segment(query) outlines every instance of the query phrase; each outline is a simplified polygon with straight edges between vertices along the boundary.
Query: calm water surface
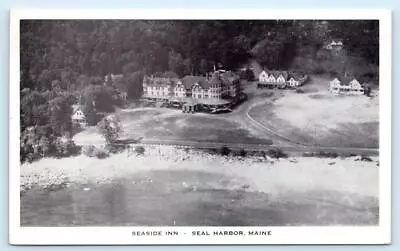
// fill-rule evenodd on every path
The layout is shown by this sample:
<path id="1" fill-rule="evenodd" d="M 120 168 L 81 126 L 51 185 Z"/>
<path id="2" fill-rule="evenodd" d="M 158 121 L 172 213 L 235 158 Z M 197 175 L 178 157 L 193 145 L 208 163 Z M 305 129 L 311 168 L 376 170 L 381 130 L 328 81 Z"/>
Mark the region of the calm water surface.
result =
<path id="1" fill-rule="evenodd" d="M 278 199 L 272 198 L 269 194 L 260 192 L 248 192 L 245 183 L 241 189 L 228 189 L 230 182 L 228 178 L 218 174 L 192 171 L 152 171 L 104 184 L 85 184 L 75 185 L 55 191 L 50 191 L 39 188 L 34 188 L 21 195 L 21 225 L 26 226 L 134 226 L 140 225 L 147 226 L 259 226 L 286 225 L 373 225 L 378 223 L 378 201 L 372 198 L 326 191 L 317 191 L 304 194 L 289 194 Z"/>

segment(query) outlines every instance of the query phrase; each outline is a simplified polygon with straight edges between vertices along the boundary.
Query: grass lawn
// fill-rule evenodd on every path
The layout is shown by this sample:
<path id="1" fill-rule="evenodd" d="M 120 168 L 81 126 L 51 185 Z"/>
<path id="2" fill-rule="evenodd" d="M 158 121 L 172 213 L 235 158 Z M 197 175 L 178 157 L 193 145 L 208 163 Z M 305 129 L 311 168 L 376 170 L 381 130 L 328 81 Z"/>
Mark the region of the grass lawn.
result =
<path id="1" fill-rule="evenodd" d="M 378 147 L 379 143 L 379 97 L 375 96 L 371 98 L 364 96 L 334 96 L 329 93 L 327 89 L 329 80 L 319 77 L 313 77 L 310 83 L 304 86 L 305 93 L 297 93 L 288 91 L 282 96 L 273 101 L 254 107 L 249 113 L 254 119 L 285 136 L 299 142 L 312 145 L 354 147 Z"/>
<path id="2" fill-rule="evenodd" d="M 216 115 L 204 114 L 184 114 L 179 110 L 175 110 L 164 108 L 152 109 L 126 111 L 120 112 L 119 114 L 123 127 L 124 132 L 121 138 L 134 138 L 143 137 L 147 139 L 182 140 L 189 140 L 213 142 L 240 143 L 248 143 L 271 144 L 271 140 L 257 137 L 251 134 L 249 130 L 241 126 L 241 124 L 226 117 Z"/>

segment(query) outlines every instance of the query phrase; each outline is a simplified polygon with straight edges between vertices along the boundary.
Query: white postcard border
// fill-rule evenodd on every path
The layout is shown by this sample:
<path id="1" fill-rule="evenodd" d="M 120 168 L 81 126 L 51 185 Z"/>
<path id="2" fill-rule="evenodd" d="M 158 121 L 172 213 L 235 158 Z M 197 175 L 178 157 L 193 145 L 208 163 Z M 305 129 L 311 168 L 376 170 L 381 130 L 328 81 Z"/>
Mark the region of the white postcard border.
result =
<path id="1" fill-rule="evenodd" d="M 392 54 L 391 29 L 391 14 L 389 10 L 312 9 L 310 10 L 294 9 L 168 9 L 126 9 L 122 10 L 98 9 L 66 9 L 62 10 L 42 9 L 20 9 L 11 11 L 10 18 L 10 127 L 9 157 L 9 244 L 50 245 L 75 244 L 87 245 L 92 244 L 203 244 L 387 244 L 391 242 L 391 82 L 391 60 Z M 380 209 L 380 222 L 378 226 L 358 227 L 20 227 L 20 176 L 19 167 L 20 105 L 19 82 L 20 75 L 19 44 L 19 23 L 20 19 L 357 19 L 380 19 L 380 25 L 380 122 L 380 165 L 379 169 Z M 190 231 L 207 231 L 211 232 L 216 231 L 250 231 L 262 230 L 271 231 L 271 236 L 192 236 Z M 132 236 L 132 231 L 178 231 L 180 236 L 144 236 L 138 237 Z"/>

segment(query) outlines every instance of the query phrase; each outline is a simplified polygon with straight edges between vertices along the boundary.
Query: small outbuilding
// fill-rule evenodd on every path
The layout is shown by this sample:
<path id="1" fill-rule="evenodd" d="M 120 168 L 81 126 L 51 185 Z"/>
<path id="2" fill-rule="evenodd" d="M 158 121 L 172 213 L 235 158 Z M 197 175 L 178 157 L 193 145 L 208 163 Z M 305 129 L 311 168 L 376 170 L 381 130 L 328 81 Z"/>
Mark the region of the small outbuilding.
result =
<path id="1" fill-rule="evenodd" d="M 71 116 L 72 122 L 73 124 L 78 125 L 83 128 L 87 127 L 88 124 L 86 115 L 85 114 L 83 110 L 83 107 L 79 105 L 74 105 L 72 106 L 73 110 L 72 117 Z"/>

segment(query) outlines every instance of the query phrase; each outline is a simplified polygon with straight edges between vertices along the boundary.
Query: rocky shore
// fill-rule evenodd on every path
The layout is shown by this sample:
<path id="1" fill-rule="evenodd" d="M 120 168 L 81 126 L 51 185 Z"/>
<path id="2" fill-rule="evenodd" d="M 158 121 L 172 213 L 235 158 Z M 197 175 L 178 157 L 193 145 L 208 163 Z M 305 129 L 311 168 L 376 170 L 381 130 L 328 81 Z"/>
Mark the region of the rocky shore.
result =
<path id="1" fill-rule="evenodd" d="M 358 157 L 346 158 L 293 157 L 276 159 L 251 156 L 247 157 L 231 156 L 227 157 L 205 152 L 169 146 L 145 146 L 145 151 L 143 155 L 139 155 L 126 151 L 112 155 L 106 159 L 91 158 L 83 155 L 60 159 L 45 158 L 32 163 L 25 163 L 21 165 L 20 181 L 21 193 L 33 187 L 40 187 L 44 189 L 57 189 L 76 184 L 95 184 L 111 182 L 115 180 L 133 177 L 136 173 L 155 170 L 169 170 L 202 171 L 212 173 L 219 173 L 232 178 L 229 189 L 239 189 L 244 187 L 250 190 L 267 192 L 275 194 L 288 190 L 303 191 L 319 189 L 352 192 L 368 196 L 378 197 L 378 157 L 374 157 L 369 161 L 360 161 Z"/>

